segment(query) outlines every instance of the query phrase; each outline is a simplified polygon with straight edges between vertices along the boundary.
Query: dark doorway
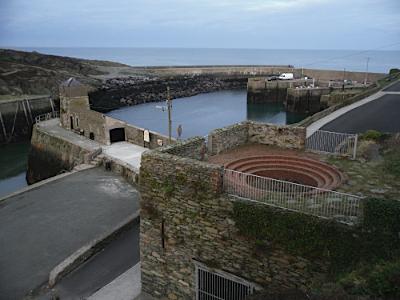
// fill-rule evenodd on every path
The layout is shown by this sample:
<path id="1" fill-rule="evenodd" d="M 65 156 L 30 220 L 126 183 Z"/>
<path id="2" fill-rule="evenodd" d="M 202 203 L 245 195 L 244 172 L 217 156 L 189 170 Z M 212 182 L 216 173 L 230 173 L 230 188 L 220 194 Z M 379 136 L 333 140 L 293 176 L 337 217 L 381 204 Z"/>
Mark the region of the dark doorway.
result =
<path id="1" fill-rule="evenodd" d="M 125 141 L 125 129 L 123 128 L 115 128 L 110 130 L 110 142 L 112 143 L 116 142 Z"/>
<path id="2" fill-rule="evenodd" d="M 70 116 L 70 126 L 71 130 L 74 129 L 74 122 L 72 121 L 74 121 L 72 116 Z"/>
<path id="3" fill-rule="evenodd" d="M 94 140 L 94 133 L 92 132 L 90 132 L 89 137 L 91 140 Z"/>

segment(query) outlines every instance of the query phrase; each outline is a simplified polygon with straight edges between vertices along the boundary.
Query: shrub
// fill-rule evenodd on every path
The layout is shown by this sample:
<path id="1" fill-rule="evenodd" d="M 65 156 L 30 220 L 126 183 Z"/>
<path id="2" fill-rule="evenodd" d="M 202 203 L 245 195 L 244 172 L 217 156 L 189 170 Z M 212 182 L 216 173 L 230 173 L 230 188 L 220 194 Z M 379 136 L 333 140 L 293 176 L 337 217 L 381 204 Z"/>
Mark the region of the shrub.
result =
<path id="1" fill-rule="evenodd" d="M 352 272 L 347 274 L 339 280 L 339 284 L 343 286 L 348 292 L 352 294 L 367 295 L 386 298 L 385 299 L 400 299 L 400 260 L 396 260 L 394 261 L 378 263 L 372 266 L 364 265 Z"/>
<path id="2" fill-rule="evenodd" d="M 390 68 L 389 75 L 393 75 L 399 73 L 400 73 L 400 69 L 396 68 L 392 68 L 391 70 Z"/>
<path id="3" fill-rule="evenodd" d="M 385 156 L 384 165 L 385 170 L 394 175 L 400 177 L 400 152 L 398 151 L 390 151 L 392 152 L 388 152 Z"/>
<path id="4" fill-rule="evenodd" d="M 360 139 L 367 140 L 379 141 L 385 138 L 387 135 L 381 132 L 374 130 L 369 130 L 364 133 L 360 135 Z"/>

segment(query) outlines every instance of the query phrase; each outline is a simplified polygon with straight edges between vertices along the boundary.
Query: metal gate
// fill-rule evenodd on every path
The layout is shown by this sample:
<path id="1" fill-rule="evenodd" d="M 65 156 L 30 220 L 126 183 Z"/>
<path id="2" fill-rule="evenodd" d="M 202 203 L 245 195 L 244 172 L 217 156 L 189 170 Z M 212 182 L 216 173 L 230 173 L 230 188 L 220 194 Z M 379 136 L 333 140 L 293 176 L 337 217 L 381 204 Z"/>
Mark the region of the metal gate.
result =
<path id="1" fill-rule="evenodd" d="M 206 266 L 196 263 L 196 300 L 244 300 L 255 291 L 255 285 L 245 280 L 231 274 L 226 273 L 222 271 L 218 271 L 209 269 Z"/>
<path id="2" fill-rule="evenodd" d="M 305 148 L 310 151 L 322 153 L 327 153 L 336 155 L 349 156 L 355 159 L 356 155 L 358 135 L 356 134 L 339 133 L 320 130 L 318 130 L 306 139 Z"/>

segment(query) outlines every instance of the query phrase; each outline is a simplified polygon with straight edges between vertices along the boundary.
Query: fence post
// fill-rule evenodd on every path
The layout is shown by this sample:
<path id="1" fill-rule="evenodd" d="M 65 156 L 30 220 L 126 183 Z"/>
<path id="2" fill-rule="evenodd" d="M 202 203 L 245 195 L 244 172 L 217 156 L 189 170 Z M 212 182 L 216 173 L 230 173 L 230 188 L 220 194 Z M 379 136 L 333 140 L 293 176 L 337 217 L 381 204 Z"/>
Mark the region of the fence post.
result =
<path id="1" fill-rule="evenodd" d="M 358 139 L 358 134 L 356 134 L 354 138 L 354 143 L 353 154 L 352 159 L 355 160 L 356 158 L 357 149 Z"/>

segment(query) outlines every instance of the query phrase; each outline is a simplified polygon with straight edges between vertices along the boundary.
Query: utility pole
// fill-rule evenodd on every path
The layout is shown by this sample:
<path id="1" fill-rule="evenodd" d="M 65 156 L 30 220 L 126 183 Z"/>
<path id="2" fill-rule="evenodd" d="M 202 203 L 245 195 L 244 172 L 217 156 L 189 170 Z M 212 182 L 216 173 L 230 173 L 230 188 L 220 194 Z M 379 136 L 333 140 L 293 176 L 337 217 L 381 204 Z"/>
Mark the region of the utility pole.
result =
<path id="1" fill-rule="evenodd" d="M 366 87 L 368 80 L 368 70 L 370 57 L 367 57 L 366 70 L 364 84 Z"/>
<path id="2" fill-rule="evenodd" d="M 346 69 L 344 67 L 343 74 L 343 79 L 342 90 L 344 93 L 345 85 L 345 73 Z"/>
<path id="3" fill-rule="evenodd" d="M 168 127 L 169 139 L 169 143 L 171 143 L 172 139 L 172 122 L 171 115 L 172 105 L 172 101 L 170 97 L 170 88 L 171 87 L 167 86 L 167 101 L 168 117 Z"/>

